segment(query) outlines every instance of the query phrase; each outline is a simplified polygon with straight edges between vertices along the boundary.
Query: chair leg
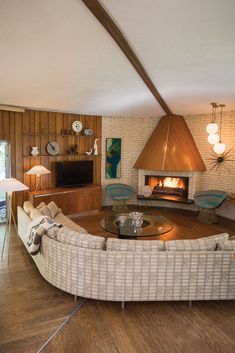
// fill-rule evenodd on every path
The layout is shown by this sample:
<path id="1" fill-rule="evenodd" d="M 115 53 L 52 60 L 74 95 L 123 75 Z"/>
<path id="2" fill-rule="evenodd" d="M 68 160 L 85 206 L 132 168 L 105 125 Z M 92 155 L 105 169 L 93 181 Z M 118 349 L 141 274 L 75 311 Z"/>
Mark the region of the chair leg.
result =
<path id="1" fill-rule="evenodd" d="M 112 210 L 117 213 L 126 212 L 128 212 L 128 207 L 126 203 L 126 200 L 114 200 L 113 206 Z"/>
<path id="2" fill-rule="evenodd" d="M 218 221 L 216 214 L 216 213 L 215 209 L 211 209 L 201 208 L 199 212 L 198 220 L 203 223 L 212 224 L 217 223 Z"/>

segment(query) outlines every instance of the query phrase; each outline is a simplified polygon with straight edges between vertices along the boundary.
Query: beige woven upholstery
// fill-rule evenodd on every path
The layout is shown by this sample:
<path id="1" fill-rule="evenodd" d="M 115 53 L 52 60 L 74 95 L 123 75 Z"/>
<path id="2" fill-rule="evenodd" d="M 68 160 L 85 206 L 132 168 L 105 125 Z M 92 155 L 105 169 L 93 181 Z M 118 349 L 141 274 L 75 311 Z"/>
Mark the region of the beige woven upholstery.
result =
<path id="1" fill-rule="evenodd" d="M 78 246 L 63 244 L 45 235 L 42 240 L 41 251 L 33 259 L 43 277 L 51 284 L 65 291 L 75 295 L 89 298 L 114 301 L 179 300 L 202 300 L 235 299 L 235 251 L 229 251 L 111 251 L 87 249 Z M 26 245 L 25 228 L 27 216 L 22 209 L 18 209 L 19 234 L 22 240 Z"/>

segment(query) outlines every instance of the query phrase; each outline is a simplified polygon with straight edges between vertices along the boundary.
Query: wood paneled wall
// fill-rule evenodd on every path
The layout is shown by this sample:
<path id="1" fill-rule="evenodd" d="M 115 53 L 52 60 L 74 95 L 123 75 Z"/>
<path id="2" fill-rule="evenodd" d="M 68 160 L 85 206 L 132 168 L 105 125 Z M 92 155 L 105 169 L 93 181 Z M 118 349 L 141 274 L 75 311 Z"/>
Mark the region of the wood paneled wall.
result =
<path id="1" fill-rule="evenodd" d="M 11 162 L 11 176 L 16 178 L 26 184 L 31 190 L 35 190 L 35 185 L 36 177 L 24 174 L 33 166 L 40 164 L 51 170 L 51 174 L 42 177 L 43 184 L 45 188 L 51 188 L 55 187 L 55 162 L 66 160 L 94 160 L 94 183 L 101 184 L 101 142 L 102 120 L 101 116 L 93 116 L 73 114 L 51 112 L 28 110 L 24 113 L 5 111 L 0 111 L 0 140 L 6 140 L 10 142 Z M 73 134 L 72 129 L 72 122 L 76 120 L 80 120 L 85 128 L 91 128 L 94 132 L 92 136 L 86 136 L 81 133 L 77 135 Z M 57 156 L 50 156 L 46 151 L 46 146 L 49 141 L 57 141 L 60 146 L 60 154 Z M 83 153 L 90 150 L 93 146 L 95 138 L 98 138 L 99 156 L 88 156 Z M 15 194 L 15 205 L 22 205 L 23 201 L 27 198 L 27 192 L 24 193 L 20 192 Z M 71 146 L 76 144 L 78 145 L 78 155 L 72 155 L 67 153 Z M 32 146 L 39 146 L 39 156 L 34 157 L 30 154 Z M 62 134 L 62 130 L 67 130 L 68 133 Z"/>

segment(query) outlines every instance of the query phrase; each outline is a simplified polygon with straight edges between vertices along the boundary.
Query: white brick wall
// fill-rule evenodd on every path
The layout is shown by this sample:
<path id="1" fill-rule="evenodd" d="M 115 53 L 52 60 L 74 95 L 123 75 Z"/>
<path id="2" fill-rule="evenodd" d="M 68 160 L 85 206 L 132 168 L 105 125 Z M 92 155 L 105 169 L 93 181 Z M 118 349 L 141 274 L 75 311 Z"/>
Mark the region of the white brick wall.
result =
<path id="1" fill-rule="evenodd" d="M 160 118 L 133 118 L 103 117 L 102 130 L 102 186 L 115 182 L 126 183 L 133 186 L 137 192 L 138 186 L 138 170 L 134 169 L 133 165 L 138 157 L 148 139 Z M 220 189 L 231 193 L 235 193 L 235 112 L 229 112 L 224 114 L 222 130 L 222 139 L 229 149 L 233 146 L 231 160 L 226 163 L 218 170 L 214 169 L 210 171 L 212 154 L 210 146 L 207 141 L 206 125 L 210 122 L 211 118 L 210 114 L 204 115 L 198 115 L 185 117 L 186 122 L 193 136 L 207 168 L 207 172 L 198 173 L 193 182 L 195 190 L 216 189 Z M 122 139 L 121 179 L 105 179 L 105 139 L 111 137 L 118 137 Z M 217 211 L 217 213 L 235 220 L 235 207 L 230 205 L 227 200 Z M 177 204 L 162 202 L 161 205 L 158 201 L 158 206 L 163 205 L 167 207 L 180 207 Z M 103 192 L 103 205 L 111 204 L 109 198 L 108 200 Z M 185 208 L 189 208 L 189 206 L 185 206 L 179 205 Z M 192 197 L 192 188 L 189 197 Z M 135 197 L 131 202 L 135 203 Z"/>
<path id="2" fill-rule="evenodd" d="M 138 184 L 138 170 L 133 168 L 133 166 L 144 146 L 158 122 L 160 118 L 146 118 L 110 117 L 102 117 L 102 167 L 101 178 L 103 188 L 108 184 L 116 182 L 125 183 L 132 186 L 137 192 Z M 121 178 L 117 179 L 105 179 L 105 154 L 106 138 L 113 138 L 111 137 L 122 138 Z M 106 197 L 103 191 L 103 203 L 106 205 L 111 204 L 110 200 Z M 132 201 L 136 200 L 136 196 Z"/>

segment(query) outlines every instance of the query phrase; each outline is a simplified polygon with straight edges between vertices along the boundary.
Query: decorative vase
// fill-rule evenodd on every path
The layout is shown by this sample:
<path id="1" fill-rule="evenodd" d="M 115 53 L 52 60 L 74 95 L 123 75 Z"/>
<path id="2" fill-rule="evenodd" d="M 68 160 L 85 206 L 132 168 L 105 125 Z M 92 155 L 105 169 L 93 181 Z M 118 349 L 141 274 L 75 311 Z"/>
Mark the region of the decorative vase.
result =
<path id="1" fill-rule="evenodd" d="M 96 157 L 98 154 L 98 147 L 97 143 L 98 139 L 95 139 L 94 145 L 93 147 L 93 151 L 94 151 L 93 153 Z"/>
<path id="2" fill-rule="evenodd" d="M 39 147 L 35 146 L 33 148 L 32 146 L 31 155 L 33 156 L 37 156 L 39 153 Z"/>

